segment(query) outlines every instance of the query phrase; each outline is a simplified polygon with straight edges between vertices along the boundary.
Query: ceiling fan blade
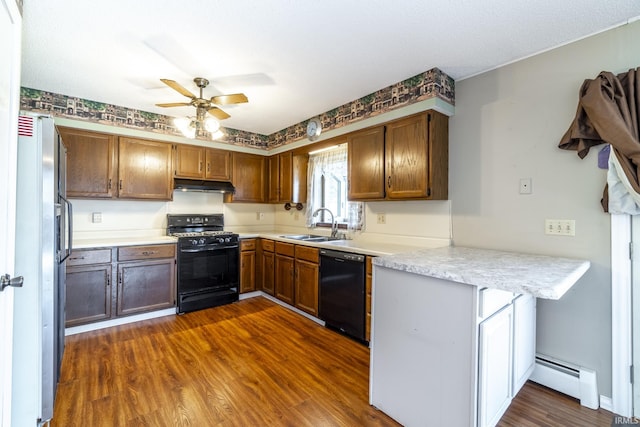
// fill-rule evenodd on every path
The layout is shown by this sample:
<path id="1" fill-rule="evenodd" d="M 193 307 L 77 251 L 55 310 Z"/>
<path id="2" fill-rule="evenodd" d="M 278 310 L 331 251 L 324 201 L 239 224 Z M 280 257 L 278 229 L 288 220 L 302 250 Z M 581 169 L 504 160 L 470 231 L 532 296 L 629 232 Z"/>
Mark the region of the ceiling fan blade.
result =
<path id="1" fill-rule="evenodd" d="M 244 103 L 248 102 L 248 98 L 242 93 L 233 94 L 216 96 L 211 98 L 211 102 L 217 105 L 226 105 Z"/>
<path id="2" fill-rule="evenodd" d="M 195 98 L 197 97 L 188 90 L 175 81 L 174 80 L 166 79 L 159 79 L 165 84 L 178 92 L 183 95 L 190 98 Z"/>
<path id="3" fill-rule="evenodd" d="M 228 119 L 231 116 L 222 110 L 216 107 L 213 107 L 208 110 L 209 115 L 210 114 L 220 120 Z"/>
<path id="4" fill-rule="evenodd" d="M 186 103 L 182 102 L 184 103 L 163 103 L 155 104 L 156 106 L 161 107 L 174 107 L 185 106 L 189 106 L 192 104 L 190 103 Z"/>

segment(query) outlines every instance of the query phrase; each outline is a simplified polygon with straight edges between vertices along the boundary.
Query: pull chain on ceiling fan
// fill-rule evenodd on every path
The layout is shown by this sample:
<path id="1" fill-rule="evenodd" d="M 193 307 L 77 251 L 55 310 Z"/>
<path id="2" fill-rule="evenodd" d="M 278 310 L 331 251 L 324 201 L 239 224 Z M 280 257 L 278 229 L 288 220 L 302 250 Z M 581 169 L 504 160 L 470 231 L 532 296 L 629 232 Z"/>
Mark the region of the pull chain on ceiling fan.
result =
<path id="1" fill-rule="evenodd" d="M 183 134 L 189 138 L 193 138 L 197 136 L 204 136 L 205 131 L 213 134 L 219 137 L 218 133 L 219 125 L 217 121 L 226 119 L 231 116 L 215 105 L 230 105 L 249 102 L 247 97 L 242 93 L 215 96 L 208 99 L 203 98 L 203 89 L 209 85 L 209 81 L 201 77 L 195 77 L 194 81 L 196 85 L 200 90 L 199 96 L 195 95 L 174 80 L 166 79 L 159 79 L 165 84 L 184 96 L 190 98 L 190 102 L 164 103 L 155 104 L 156 106 L 165 107 L 194 106 L 197 109 L 195 118 L 190 117 L 174 119 L 174 123 Z M 216 118 L 207 117 L 207 113 Z"/>

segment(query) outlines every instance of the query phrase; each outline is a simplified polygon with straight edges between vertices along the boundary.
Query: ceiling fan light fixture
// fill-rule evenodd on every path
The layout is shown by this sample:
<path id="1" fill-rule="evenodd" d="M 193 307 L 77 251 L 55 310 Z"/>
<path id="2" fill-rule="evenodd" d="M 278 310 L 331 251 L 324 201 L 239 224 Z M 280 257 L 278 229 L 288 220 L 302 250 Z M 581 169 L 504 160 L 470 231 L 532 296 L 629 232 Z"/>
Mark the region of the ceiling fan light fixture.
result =
<path id="1" fill-rule="evenodd" d="M 207 117 L 204 121 L 204 127 L 209 133 L 214 134 L 218 132 L 220 128 L 220 124 L 217 120 L 212 117 Z"/>

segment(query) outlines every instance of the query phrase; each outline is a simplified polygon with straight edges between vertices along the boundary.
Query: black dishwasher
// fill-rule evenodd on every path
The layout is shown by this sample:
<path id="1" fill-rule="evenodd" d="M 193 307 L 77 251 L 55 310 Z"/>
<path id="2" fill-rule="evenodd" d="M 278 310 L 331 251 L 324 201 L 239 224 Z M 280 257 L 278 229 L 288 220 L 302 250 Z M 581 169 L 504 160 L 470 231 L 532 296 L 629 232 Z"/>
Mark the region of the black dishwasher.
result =
<path id="1" fill-rule="evenodd" d="M 320 254 L 320 291 L 319 314 L 320 318 L 325 321 L 326 325 L 362 342 L 365 342 L 365 256 L 357 254 L 321 249 Z"/>

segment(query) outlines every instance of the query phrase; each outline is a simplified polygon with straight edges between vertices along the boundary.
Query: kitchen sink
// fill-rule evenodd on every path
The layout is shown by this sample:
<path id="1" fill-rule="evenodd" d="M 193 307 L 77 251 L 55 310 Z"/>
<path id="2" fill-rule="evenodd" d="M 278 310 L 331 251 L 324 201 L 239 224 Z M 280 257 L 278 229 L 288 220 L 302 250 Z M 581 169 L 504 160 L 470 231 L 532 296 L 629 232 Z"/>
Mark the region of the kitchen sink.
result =
<path id="1" fill-rule="evenodd" d="M 329 241 L 342 240 L 340 239 L 327 236 L 307 234 L 298 234 L 294 235 L 282 235 L 279 237 L 296 240 L 307 241 L 311 241 L 320 242 Z"/>

